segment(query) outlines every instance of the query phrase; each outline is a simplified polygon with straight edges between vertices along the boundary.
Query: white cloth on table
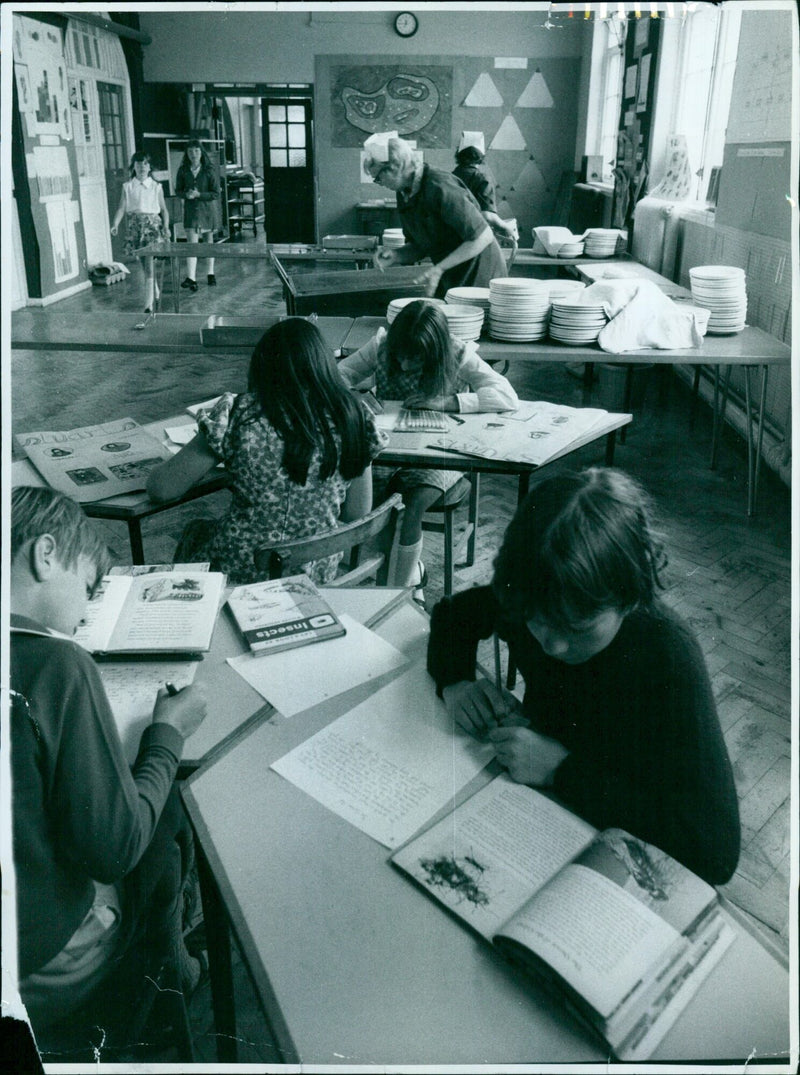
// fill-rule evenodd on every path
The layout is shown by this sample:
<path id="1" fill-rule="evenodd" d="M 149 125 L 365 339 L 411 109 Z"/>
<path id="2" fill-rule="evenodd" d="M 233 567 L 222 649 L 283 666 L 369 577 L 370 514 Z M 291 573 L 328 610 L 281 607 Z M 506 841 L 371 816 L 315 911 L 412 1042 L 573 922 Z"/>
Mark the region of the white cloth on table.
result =
<path id="1" fill-rule="evenodd" d="M 533 229 L 533 253 L 544 254 L 555 257 L 562 246 L 567 243 L 582 241 L 586 235 L 574 235 L 567 227 L 553 226 L 542 226 Z"/>
<path id="2" fill-rule="evenodd" d="M 580 295 L 580 303 L 601 304 L 609 320 L 598 335 L 598 345 L 607 352 L 619 353 L 647 348 L 671 350 L 698 347 L 703 343 L 692 311 L 684 309 L 667 297 L 653 281 L 629 278 L 617 280 L 604 280 L 587 287 Z"/>

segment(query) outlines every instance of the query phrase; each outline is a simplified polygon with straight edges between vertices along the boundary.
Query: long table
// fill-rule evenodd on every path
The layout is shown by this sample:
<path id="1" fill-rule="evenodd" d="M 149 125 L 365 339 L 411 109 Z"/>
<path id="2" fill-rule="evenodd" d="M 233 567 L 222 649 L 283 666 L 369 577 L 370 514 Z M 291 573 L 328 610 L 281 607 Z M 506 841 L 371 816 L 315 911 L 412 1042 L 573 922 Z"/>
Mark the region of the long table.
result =
<path id="1" fill-rule="evenodd" d="M 768 369 L 771 365 L 788 366 L 791 361 L 791 348 L 780 340 L 753 326 L 746 326 L 739 334 L 728 336 L 705 336 L 701 347 L 665 350 L 648 349 L 615 354 L 602 351 L 597 345 L 563 346 L 549 340 L 522 343 L 480 339 L 479 346 L 481 357 L 490 362 L 563 363 L 586 363 L 606 362 L 631 367 L 644 363 L 660 365 L 690 365 L 698 370 L 701 365 L 711 365 L 717 372 L 713 409 L 714 427 L 712 453 L 712 467 L 715 459 L 715 449 L 727 402 L 727 393 L 717 391 L 720 366 L 745 368 L 748 467 L 747 490 L 747 515 L 752 516 L 756 509 L 764 426 Z M 342 344 L 342 353 L 349 354 L 363 346 L 386 321 L 377 317 L 355 319 Z M 757 407 L 751 403 L 751 373 L 760 370 Z M 623 409 L 630 410 L 630 380 Z M 588 401 L 589 383 L 586 379 L 584 403 Z"/>
<path id="2" fill-rule="evenodd" d="M 182 794 L 196 834 L 204 901 L 220 1062 L 236 1060 L 236 1016 L 232 995 L 229 925 L 235 934 L 268 1023 L 275 1062 L 318 1066 L 327 1064 L 370 1065 L 486 1065 L 608 1062 L 608 1052 L 544 991 L 514 971 L 499 955 L 390 866 L 388 850 L 270 769 L 271 764 L 342 714 L 342 704 L 322 704 L 286 721 L 252 721 L 243 736 L 218 753 L 185 783 Z M 653 1055 L 653 1062 L 733 1061 L 742 1065 L 748 1057 L 778 1059 L 789 1054 L 789 973 L 731 916 L 736 939 Z M 458 800 L 478 789 L 498 770 L 490 767 L 473 780 Z M 434 690 L 420 657 L 413 673 Z"/>
<path id="3" fill-rule="evenodd" d="M 127 525 L 133 564 L 146 563 L 141 526 L 143 519 L 229 487 L 229 475 L 221 468 L 215 468 L 180 497 L 166 502 L 156 503 L 143 491 L 82 504 L 84 511 L 91 517 L 123 522 Z M 456 470 L 465 473 L 507 474 L 519 477 L 519 499 L 526 494 L 531 473 L 542 468 L 531 465 L 481 458 L 419 445 L 416 439 L 413 450 L 403 446 L 403 438 L 409 443 L 408 436 L 396 433 L 374 463 L 385 466 Z M 606 439 L 605 454 L 606 465 L 612 465 L 616 431 L 631 422 L 631 414 L 609 414 L 606 419 L 549 462 L 602 438 Z M 46 484 L 31 463 L 24 457 L 12 463 L 12 486 Z M 144 427 L 160 440 L 165 441 L 165 428 L 193 425 L 190 415 L 184 413 L 149 424 Z"/>

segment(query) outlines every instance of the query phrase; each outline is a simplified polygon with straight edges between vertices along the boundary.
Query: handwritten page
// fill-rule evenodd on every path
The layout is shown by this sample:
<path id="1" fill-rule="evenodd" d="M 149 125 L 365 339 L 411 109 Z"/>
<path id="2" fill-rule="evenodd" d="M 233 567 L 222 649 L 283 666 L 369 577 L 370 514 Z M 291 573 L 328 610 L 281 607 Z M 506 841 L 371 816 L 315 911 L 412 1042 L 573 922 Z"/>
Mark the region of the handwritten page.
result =
<path id="1" fill-rule="evenodd" d="M 454 727 L 423 665 L 411 669 L 273 764 L 272 768 L 312 797 L 386 847 L 394 848 L 405 842 L 491 760 L 495 752 L 489 744 L 481 743 Z"/>
<path id="2" fill-rule="evenodd" d="M 608 412 L 601 409 L 568 407 L 547 402 L 521 401 L 517 411 L 498 414 L 466 414 L 461 416 L 462 422 L 458 429 L 448 433 L 431 435 L 426 439 L 429 445 L 485 458 L 541 465 L 561 453 L 600 424 Z"/>
<path id="3" fill-rule="evenodd" d="M 145 728 L 151 723 L 153 710 L 158 690 L 167 683 L 172 683 L 179 689 L 192 683 L 199 663 L 184 661 L 171 662 L 120 662 L 99 664 L 98 668 L 120 735 L 126 759 L 131 765 L 135 761 L 141 736 Z"/>
<path id="4" fill-rule="evenodd" d="M 255 656 L 249 653 L 228 659 L 228 664 L 285 717 L 289 717 L 407 663 L 406 658 L 394 647 L 348 615 L 342 614 L 340 618 L 346 629 L 346 635 L 314 644 L 312 662 L 309 649 L 305 647 L 284 650 L 278 653 Z"/>

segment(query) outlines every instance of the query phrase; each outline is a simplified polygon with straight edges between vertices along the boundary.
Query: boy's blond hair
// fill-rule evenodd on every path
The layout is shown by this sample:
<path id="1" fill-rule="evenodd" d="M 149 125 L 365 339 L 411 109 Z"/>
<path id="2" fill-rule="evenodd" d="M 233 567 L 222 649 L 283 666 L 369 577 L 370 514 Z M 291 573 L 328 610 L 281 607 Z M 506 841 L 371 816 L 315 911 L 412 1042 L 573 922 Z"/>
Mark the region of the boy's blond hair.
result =
<path id="1" fill-rule="evenodd" d="M 48 487 L 21 486 L 14 489 L 11 496 L 11 553 L 12 561 L 26 543 L 48 533 L 55 539 L 58 560 L 64 567 L 75 568 L 81 556 L 95 563 L 99 576 L 106 572 L 111 562 L 110 553 L 99 530 L 84 513 L 78 504 L 67 496 Z"/>

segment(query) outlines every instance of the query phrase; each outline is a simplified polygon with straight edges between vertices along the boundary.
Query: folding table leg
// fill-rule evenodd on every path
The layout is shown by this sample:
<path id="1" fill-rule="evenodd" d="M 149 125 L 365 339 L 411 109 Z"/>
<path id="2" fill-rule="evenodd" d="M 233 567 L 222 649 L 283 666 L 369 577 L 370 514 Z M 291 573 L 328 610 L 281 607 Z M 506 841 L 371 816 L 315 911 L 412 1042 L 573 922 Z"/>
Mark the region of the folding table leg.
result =
<path id="1" fill-rule="evenodd" d="M 217 1057 L 220 1063 L 235 1063 L 237 1059 L 236 1016 L 234 999 L 230 931 L 226 912 L 218 889 L 206 857 L 198 840 L 195 841 L 199 881 L 208 948 L 209 970 L 217 1045 Z"/>

